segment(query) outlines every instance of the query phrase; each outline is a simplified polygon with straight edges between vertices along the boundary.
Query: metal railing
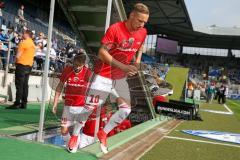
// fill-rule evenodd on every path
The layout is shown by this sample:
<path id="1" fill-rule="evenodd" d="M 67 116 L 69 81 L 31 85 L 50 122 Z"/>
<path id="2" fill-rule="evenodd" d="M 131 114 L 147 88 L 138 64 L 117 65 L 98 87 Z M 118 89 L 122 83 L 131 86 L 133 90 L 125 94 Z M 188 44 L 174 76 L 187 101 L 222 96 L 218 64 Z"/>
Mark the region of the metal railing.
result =
<path id="1" fill-rule="evenodd" d="M 14 66 L 15 60 L 10 60 L 12 55 L 12 59 L 15 59 L 14 56 L 15 55 L 14 50 L 12 47 L 12 42 L 9 41 L 9 42 L 0 41 L 3 45 L 7 46 L 7 48 L 4 47 L 0 48 L 0 52 L 2 52 L 2 56 L 0 56 L 0 62 L 1 66 L 2 66 L 0 70 L 2 70 L 4 73 L 3 80 L 1 85 L 3 86 L 1 87 L 6 87 L 7 83 L 8 77 L 9 72 L 14 71 L 15 71 L 15 67 Z M 43 69 L 39 70 L 34 68 L 33 69 L 31 73 L 31 74 L 35 74 L 33 73 L 40 75 L 44 73 Z M 63 59 L 63 63 L 65 64 L 69 61 L 71 61 L 66 57 L 60 57 Z M 55 63 L 56 63 L 57 59 L 52 62 Z M 49 73 L 49 75 L 53 74 L 54 73 Z M 3 53 L 4 52 L 6 53 Z M 63 66 L 64 68 L 64 65 Z"/>
<path id="2" fill-rule="evenodd" d="M 12 49 L 11 50 L 12 43 L 10 42 L 1 42 L 2 44 L 2 48 L 0 50 L 1 52 L 5 52 L 7 53 L 6 57 L 0 57 L 1 59 L 3 68 L 4 68 L 4 64 L 5 65 L 5 69 L 4 73 L 2 86 L 5 87 L 7 82 L 9 69 L 10 60 L 10 56 Z M 3 47 L 4 44 L 7 44 L 7 50 L 4 50 Z M 6 64 L 3 63 L 2 59 L 3 60 L 4 58 L 6 62 L 5 62 Z"/>

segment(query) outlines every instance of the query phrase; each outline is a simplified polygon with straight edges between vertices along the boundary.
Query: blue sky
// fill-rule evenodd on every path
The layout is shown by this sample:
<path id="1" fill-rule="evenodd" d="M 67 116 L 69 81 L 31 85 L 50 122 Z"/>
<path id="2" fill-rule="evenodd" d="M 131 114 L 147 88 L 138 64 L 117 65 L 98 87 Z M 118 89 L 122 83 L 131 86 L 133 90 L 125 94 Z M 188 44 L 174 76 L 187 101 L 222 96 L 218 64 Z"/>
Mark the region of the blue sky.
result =
<path id="1" fill-rule="evenodd" d="M 215 24 L 218 26 L 223 27 L 231 27 L 236 26 L 240 27 L 240 0 L 185 0 L 186 5 L 193 25 L 194 27 L 199 26 L 204 27 L 209 26 Z"/>

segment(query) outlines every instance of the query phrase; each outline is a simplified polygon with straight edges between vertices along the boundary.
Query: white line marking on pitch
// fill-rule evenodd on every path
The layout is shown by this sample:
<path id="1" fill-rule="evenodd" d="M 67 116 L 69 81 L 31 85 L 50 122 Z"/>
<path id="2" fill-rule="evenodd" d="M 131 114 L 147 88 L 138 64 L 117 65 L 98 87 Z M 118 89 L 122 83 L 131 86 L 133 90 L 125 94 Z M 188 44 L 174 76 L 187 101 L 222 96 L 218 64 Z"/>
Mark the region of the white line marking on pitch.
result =
<path id="1" fill-rule="evenodd" d="M 229 115 L 233 115 L 233 113 L 229 112 L 222 111 L 210 110 L 206 109 L 202 109 L 201 111 L 210 112 L 211 113 L 222 114 Z"/>
<path id="2" fill-rule="evenodd" d="M 233 114 L 232 110 L 229 108 L 228 107 L 226 104 L 223 104 L 223 105 L 228 111 L 229 112 Z"/>
<path id="3" fill-rule="evenodd" d="M 146 150 L 137 157 L 136 160 L 139 160 L 141 157 L 152 149 L 153 149 L 154 146 L 166 137 L 164 136 L 159 139 L 148 148 L 146 148 Z M 183 123 L 183 121 L 179 121 L 181 122 L 179 123 L 174 127 L 169 130 L 167 134 L 166 132 L 165 135 L 166 135 L 170 133 L 181 124 Z"/>
<path id="4" fill-rule="evenodd" d="M 223 143 L 214 142 L 201 140 L 190 139 L 186 138 L 177 137 L 169 136 L 165 136 L 165 138 L 179 140 L 187 141 L 196 142 L 203 143 L 212 144 L 226 146 L 240 148 L 240 145 L 235 145 Z"/>
<path id="5" fill-rule="evenodd" d="M 236 103 L 231 100 L 228 100 L 229 102 L 237 106 L 240 105 Z"/>
<path id="6" fill-rule="evenodd" d="M 207 109 L 201 109 L 201 111 L 203 111 L 213 113 L 219 114 L 232 115 L 235 113 L 233 112 L 232 111 L 226 104 L 223 104 L 224 107 L 227 111 L 228 112 L 224 111 L 211 110 Z"/>

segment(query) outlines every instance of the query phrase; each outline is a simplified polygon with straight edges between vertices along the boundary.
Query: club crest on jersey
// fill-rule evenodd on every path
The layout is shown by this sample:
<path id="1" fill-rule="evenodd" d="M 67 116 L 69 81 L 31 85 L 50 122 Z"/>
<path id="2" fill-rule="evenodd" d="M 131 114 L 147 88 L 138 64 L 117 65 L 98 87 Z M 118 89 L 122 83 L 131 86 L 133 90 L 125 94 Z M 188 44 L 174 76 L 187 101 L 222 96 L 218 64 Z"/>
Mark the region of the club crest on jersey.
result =
<path id="1" fill-rule="evenodd" d="M 133 44 L 135 39 L 133 38 L 129 38 L 128 40 L 124 39 L 120 45 L 120 48 L 123 49 L 127 49 L 131 47 L 132 47 Z"/>
<path id="2" fill-rule="evenodd" d="M 125 40 L 125 38 L 120 45 L 118 49 L 122 51 L 135 52 L 138 50 L 135 48 L 130 48 L 133 46 L 135 39 L 133 38 L 129 38 L 129 40 Z"/>
<path id="3" fill-rule="evenodd" d="M 73 81 L 76 82 L 80 81 L 79 80 L 79 78 L 78 77 L 74 77 Z"/>

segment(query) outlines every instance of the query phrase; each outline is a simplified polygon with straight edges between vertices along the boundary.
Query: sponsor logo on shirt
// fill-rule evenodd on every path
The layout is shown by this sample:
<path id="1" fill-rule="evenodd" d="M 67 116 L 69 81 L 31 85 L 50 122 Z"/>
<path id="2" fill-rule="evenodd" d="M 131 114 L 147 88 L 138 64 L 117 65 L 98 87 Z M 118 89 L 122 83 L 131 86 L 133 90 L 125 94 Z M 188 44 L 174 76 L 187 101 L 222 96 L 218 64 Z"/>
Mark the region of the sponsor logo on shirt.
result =
<path id="1" fill-rule="evenodd" d="M 67 86 L 82 87 L 84 87 L 84 85 L 80 84 L 68 83 L 67 82 Z"/>

